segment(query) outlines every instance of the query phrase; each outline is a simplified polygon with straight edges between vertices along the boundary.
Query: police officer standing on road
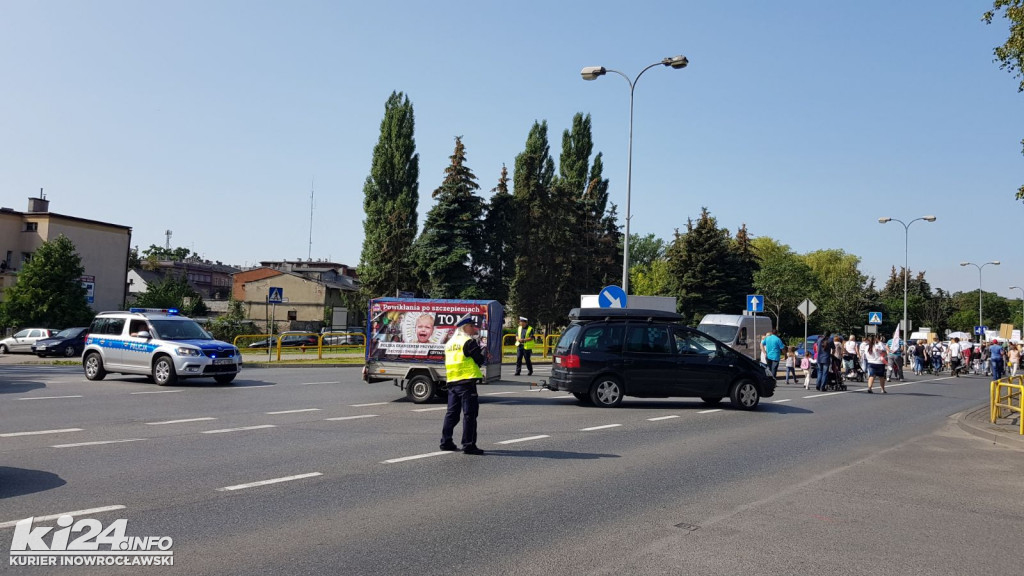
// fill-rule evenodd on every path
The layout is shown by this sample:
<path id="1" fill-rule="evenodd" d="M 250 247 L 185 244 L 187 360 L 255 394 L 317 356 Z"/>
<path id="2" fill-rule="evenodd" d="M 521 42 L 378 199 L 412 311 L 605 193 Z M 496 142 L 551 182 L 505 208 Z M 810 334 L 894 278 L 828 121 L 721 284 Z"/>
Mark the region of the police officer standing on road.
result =
<path id="1" fill-rule="evenodd" d="M 528 325 L 528 319 L 525 317 L 519 317 L 519 324 L 516 335 L 517 355 L 515 375 L 520 376 L 521 368 L 524 358 L 528 371 L 528 375 L 532 375 L 533 368 L 531 359 L 534 342 L 533 336 L 534 332 L 534 328 Z"/>
<path id="2" fill-rule="evenodd" d="M 460 422 L 460 411 L 464 417 L 462 433 L 462 453 L 473 455 L 481 455 L 485 452 L 476 446 L 477 432 L 477 417 L 479 409 L 477 386 L 483 379 L 481 368 L 485 361 L 484 352 L 473 337 L 477 335 L 478 330 L 475 320 L 468 314 L 456 322 L 456 331 L 445 346 L 445 364 L 448 389 L 448 405 L 443 425 L 440 449 L 448 451 L 460 450 L 453 441 L 454 428 Z"/>

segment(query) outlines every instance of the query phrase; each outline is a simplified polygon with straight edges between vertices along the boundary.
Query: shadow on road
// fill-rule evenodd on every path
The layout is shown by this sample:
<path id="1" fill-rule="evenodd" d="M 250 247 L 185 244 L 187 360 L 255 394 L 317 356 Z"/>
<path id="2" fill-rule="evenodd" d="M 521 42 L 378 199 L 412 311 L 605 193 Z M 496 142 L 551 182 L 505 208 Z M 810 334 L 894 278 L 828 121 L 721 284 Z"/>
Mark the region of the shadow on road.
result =
<path id="1" fill-rule="evenodd" d="M 12 382 L 0 381 L 0 394 L 13 394 L 26 392 L 46 387 L 45 383 L 33 381 L 22 381 Z"/>
<path id="2" fill-rule="evenodd" d="M 43 471 L 0 466 L 0 499 L 10 498 L 48 490 L 65 485 L 66 481 L 55 474 Z"/>
<path id="3" fill-rule="evenodd" d="M 534 458 L 545 458 L 559 460 L 571 460 L 575 459 L 588 460 L 607 458 L 618 458 L 621 456 L 614 454 L 584 453 L 553 450 L 500 450 L 488 449 L 486 452 L 487 456 L 495 455 L 498 456 L 504 456 Z"/>

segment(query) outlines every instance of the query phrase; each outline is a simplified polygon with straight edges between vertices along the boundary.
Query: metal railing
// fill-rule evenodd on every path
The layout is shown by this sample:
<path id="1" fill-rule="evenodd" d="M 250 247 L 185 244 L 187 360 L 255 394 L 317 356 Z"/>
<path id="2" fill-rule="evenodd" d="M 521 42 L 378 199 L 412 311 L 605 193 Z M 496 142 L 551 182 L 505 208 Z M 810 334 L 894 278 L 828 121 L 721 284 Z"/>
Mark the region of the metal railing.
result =
<path id="1" fill-rule="evenodd" d="M 1021 404 L 1024 397 L 1024 375 L 1001 380 L 992 381 L 990 385 L 990 421 L 994 423 L 1000 418 L 1005 417 L 1010 412 L 1018 412 L 1019 433 L 1024 436 L 1024 405 Z"/>
<path id="2" fill-rule="evenodd" d="M 362 353 L 365 345 L 365 335 L 360 332 L 333 332 L 321 334 L 310 332 L 289 332 L 285 334 L 270 335 L 266 334 L 253 334 L 236 336 L 232 343 L 244 353 L 264 353 L 271 356 L 276 350 L 276 360 L 281 361 L 283 353 L 288 354 L 299 353 L 304 354 L 308 351 L 316 351 L 317 359 L 323 359 L 324 351 L 358 352 Z M 316 342 L 293 344 L 283 343 L 283 339 L 288 336 L 309 337 L 315 337 Z"/>

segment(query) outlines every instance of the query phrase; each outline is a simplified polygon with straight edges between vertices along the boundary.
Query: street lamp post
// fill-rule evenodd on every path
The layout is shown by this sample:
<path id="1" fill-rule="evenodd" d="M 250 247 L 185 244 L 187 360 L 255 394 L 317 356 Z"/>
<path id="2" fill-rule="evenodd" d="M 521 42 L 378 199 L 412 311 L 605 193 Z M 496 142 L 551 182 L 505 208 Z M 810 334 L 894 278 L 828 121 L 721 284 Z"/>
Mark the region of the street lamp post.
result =
<path id="1" fill-rule="evenodd" d="M 982 317 L 982 277 L 981 272 L 984 267 L 988 265 L 1000 265 L 1000 261 L 990 261 L 980 265 L 970 262 L 961 262 L 960 266 L 975 266 L 979 272 L 979 321 L 978 325 L 979 327 L 983 326 Z M 979 338 L 979 342 L 983 342 L 985 335 L 981 334 Z"/>
<path id="2" fill-rule="evenodd" d="M 1021 290 L 1022 294 L 1022 314 L 1024 314 L 1024 287 L 1012 286 L 1008 289 L 1014 289 Z M 1024 340 L 1024 317 L 1022 317 L 1022 326 L 1020 334 L 1021 334 L 1021 339 Z"/>
<path id="3" fill-rule="evenodd" d="M 688 64 L 688 59 L 684 56 L 679 55 L 672 57 L 667 57 L 660 61 L 647 66 L 632 80 L 625 74 L 619 71 L 598 66 L 585 67 L 581 71 L 581 75 L 584 80 L 594 80 L 610 71 L 624 77 L 630 87 L 629 139 L 627 162 L 627 196 L 626 209 L 622 285 L 623 291 L 628 294 L 629 290 L 629 254 L 631 207 L 631 174 L 632 154 L 633 108 L 635 86 L 641 75 L 649 69 L 658 65 L 669 66 L 675 69 L 685 68 Z"/>
<path id="4" fill-rule="evenodd" d="M 908 294 L 909 240 L 909 229 L 910 225 L 917 221 L 935 222 L 936 218 L 933 214 L 918 218 L 906 223 L 898 219 L 886 217 L 879 218 L 878 221 L 883 224 L 892 221 L 900 223 L 905 229 L 905 255 L 904 278 L 904 291 L 902 329 L 901 339 L 906 342 L 909 336 L 908 317 Z"/>

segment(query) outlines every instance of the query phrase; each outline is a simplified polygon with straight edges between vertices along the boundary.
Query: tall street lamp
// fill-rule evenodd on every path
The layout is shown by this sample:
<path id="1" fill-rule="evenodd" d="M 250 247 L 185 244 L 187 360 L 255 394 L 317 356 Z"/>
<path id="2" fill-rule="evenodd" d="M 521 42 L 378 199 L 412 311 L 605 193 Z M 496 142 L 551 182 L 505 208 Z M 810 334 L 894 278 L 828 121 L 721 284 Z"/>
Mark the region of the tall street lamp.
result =
<path id="1" fill-rule="evenodd" d="M 622 288 L 625 293 L 629 293 L 629 255 L 631 204 L 631 175 L 632 153 L 633 113 L 634 92 L 636 83 L 645 71 L 653 67 L 661 65 L 679 69 L 685 68 L 688 64 L 688 59 L 684 56 L 679 55 L 672 57 L 667 57 L 660 61 L 647 66 L 632 80 L 625 74 L 619 71 L 598 66 L 585 67 L 581 71 L 581 75 L 584 80 L 594 80 L 608 72 L 612 72 L 621 76 L 626 80 L 630 87 L 629 141 L 627 163 L 627 199 L 626 206 Z"/>
<path id="2" fill-rule="evenodd" d="M 909 229 L 910 225 L 917 221 L 935 222 L 936 218 L 933 214 L 912 220 L 908 223 L 904 223 L 902 220 L 886 217 L 879 218 L 878 221 L 883 224 L 893 221 L 897 222 L 904 226 L 905 230 L 905 255 L 904 278 L 904 293 L 903 310 L 902 331 L 901 338 L 905 343 L 909 337 L 908 314 L 908 273 L 909 259 L 908 255 L 909 251 Z"/>
<path id="3" fill-rule="evenodd" d="M 970 262 L 961 262 L 960 266 L 975 266 L 979 272 L 979 321 L 978 325 L 979 327 L 983 326 L 982 319 L 982 279 L 981 272 L 984 267 L 988 265 L 1000 265 L 1000 261 L 991 261 L 980 265 Z M 978 342 L 983 342 L 985 335 L 981 334 Z"/>
<path id="4" fill-rule="evenodd" d="M 1021 290 L 1022 294 L 1022 313 L 1024 313 L 1024 287 L 1012 286 L 1008 289 L 1014 289 Z M 1024 339 L 1024 319 L 1022 319 L 1022 326 L 1020 334 L 1021 334 L 1021 339 Z"/>

